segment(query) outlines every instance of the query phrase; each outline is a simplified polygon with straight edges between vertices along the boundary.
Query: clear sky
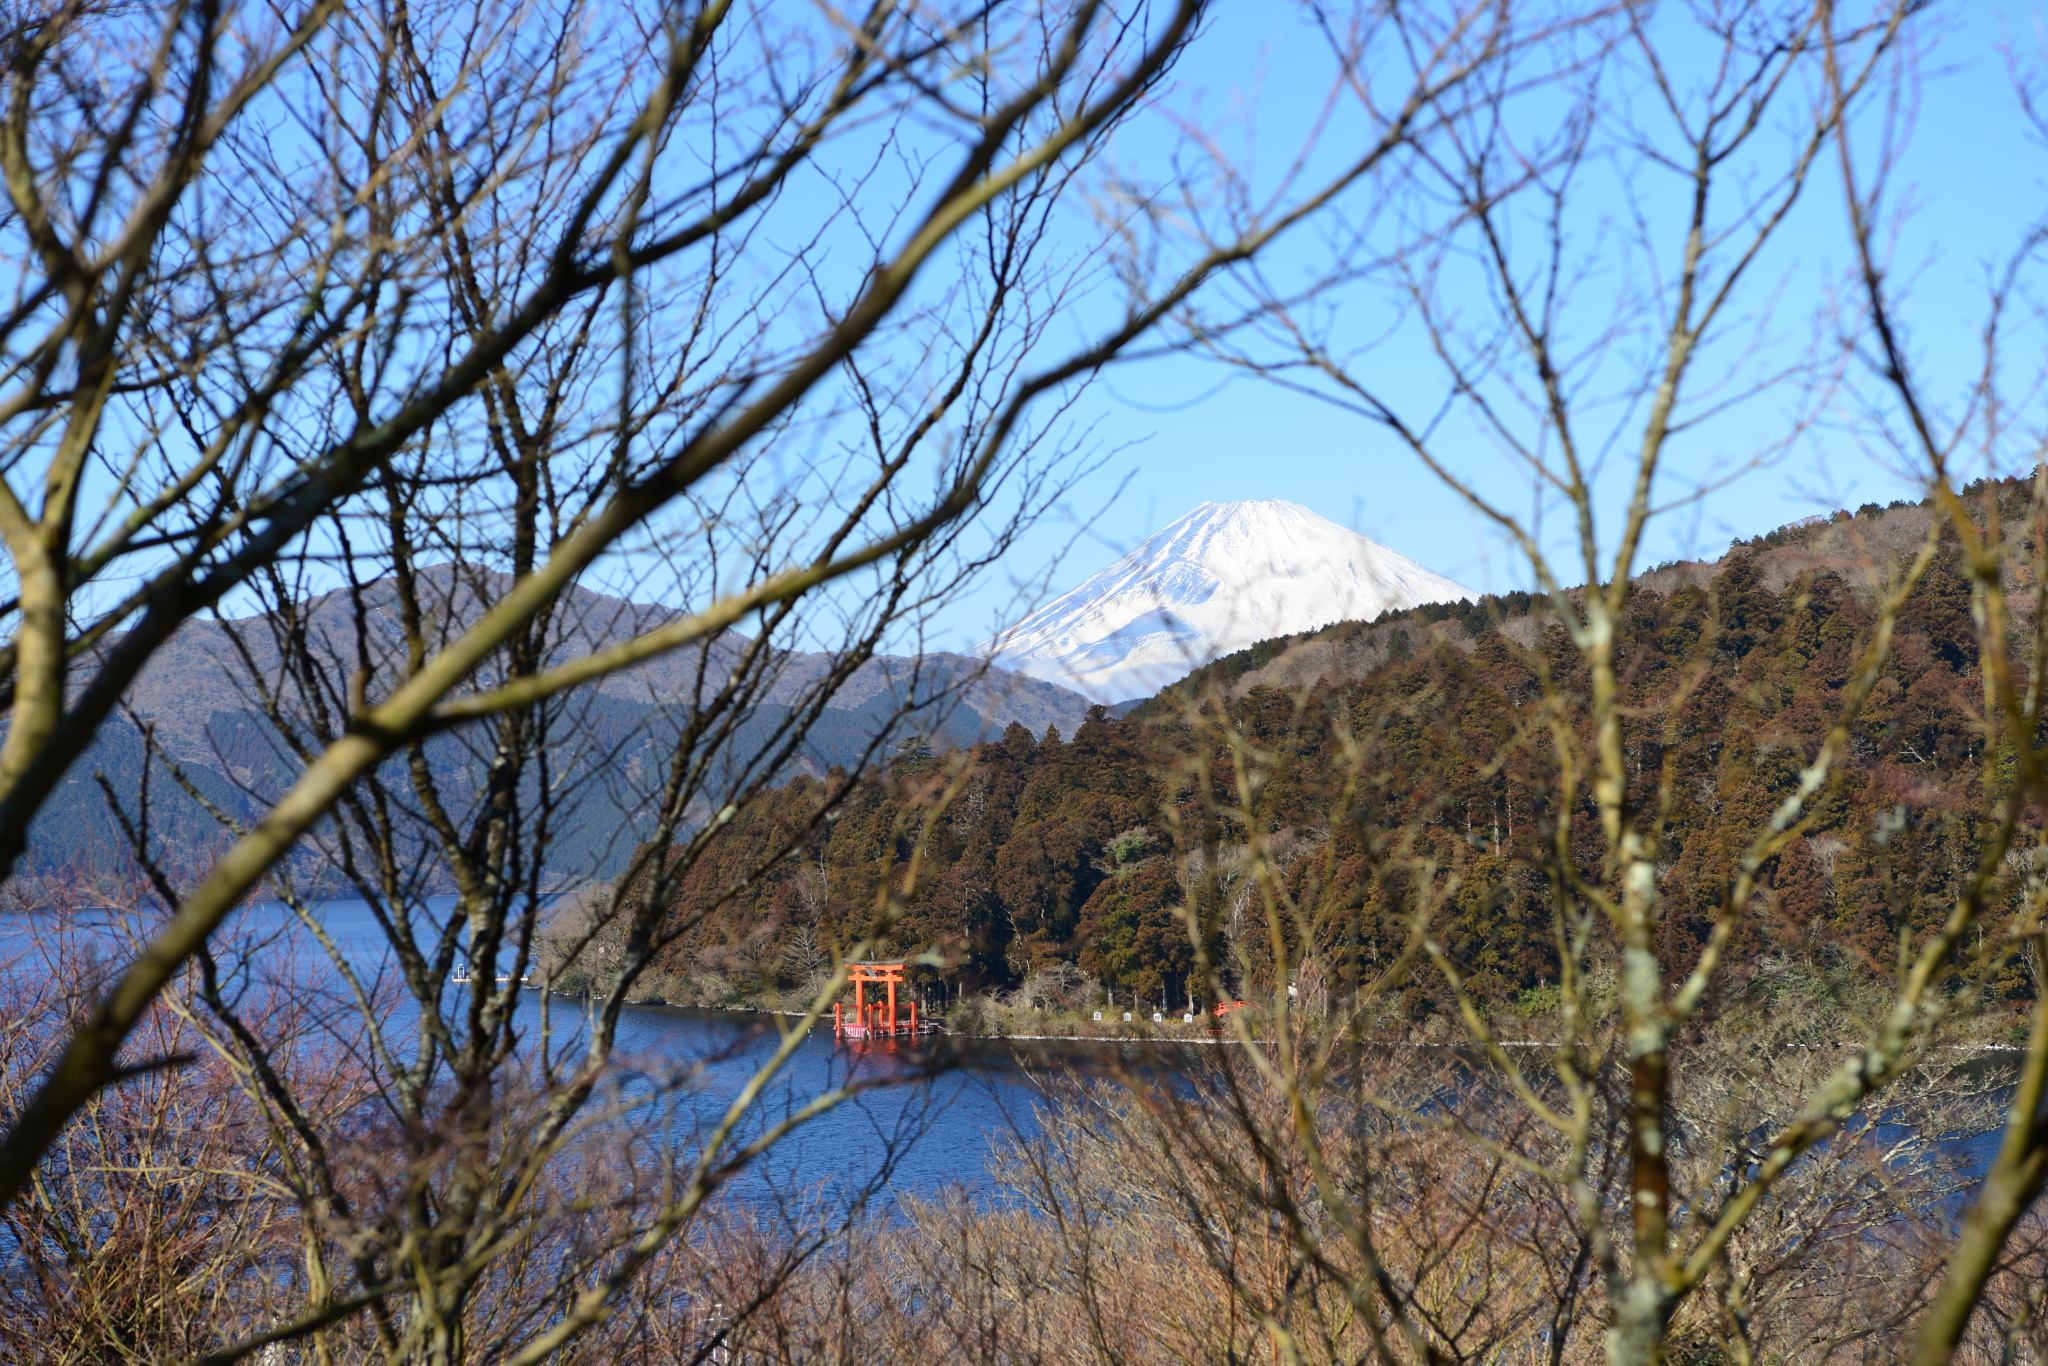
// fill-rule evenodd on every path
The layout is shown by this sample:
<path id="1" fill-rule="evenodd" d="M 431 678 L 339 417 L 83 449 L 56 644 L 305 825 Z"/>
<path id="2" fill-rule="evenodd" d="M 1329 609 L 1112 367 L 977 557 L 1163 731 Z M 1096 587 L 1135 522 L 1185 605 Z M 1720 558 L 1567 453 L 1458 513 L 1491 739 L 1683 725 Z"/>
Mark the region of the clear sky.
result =
<path id="1" fill-rule="evenodd" d="M 1049 584 L 1061 592 L 1203 500 L 1291 499 L 1483 591 L 1527 586 L 1527 573 L 1461 502 L 1372 423 L 1255 380 L 1233 380 L 1206 362 L 1175 358 L 1133 363 L 1104 376 L 1079 409 L 1104 457 L 1101 470 L 1078 484 L 1062 513 L 1015 548 L 1009 582 L 994 582 L 949 612 L 932 644 L 962 649 L 1006 612 L 1015 592 L 1071 544 Z M 2048 155 L 2022 117 L 2005 50 L 2036 58 L 2043 48 L 2040 6 L 1950 0 L 1932 16 L 1915 115 L 1898 182 L 1915 206 L 1902 225 L 1894 261 L 1912 280 L 1907 319 L 1916 351 L 1952 395 L 1978 362 L 1987 273 L 2003 262 L 2044 212 Z M 1797 449 L 1661 524 L 1642 563 L 1723 551 L 1732 537 L 1750 536 L 1821 509 L 1919 495 L 1842 425 L 1830 422 Z M 1256 1 L 1228 5 L 1178 76 L 1184 88 L 1201 88 L 1206 109 L 1250 108 L 1258 146 L 1278 146 L 1299 131 L 1324 89 L 1324 48 L 1295 5 Z M 1830 167 L 1819 176 L 1751 288 L 1779 304 L 1774 345 L 1797 346 L 1848 261 L 1838 183 Z M 1788 400 L 1770 399 L 1688 436 L 1675 467 L 1679 481 L 1747 457 L 1783 425 Z M 1360 358 L 1378 382 L 1420 398 L 1443 387 L 1410 339 Z M 1478 433 L 1445 438 L 1474 479 L 1493 487 L 1520 478 Z M 1342 302 L 1378 327 L 1389 300 L 1358 290 Z"/>

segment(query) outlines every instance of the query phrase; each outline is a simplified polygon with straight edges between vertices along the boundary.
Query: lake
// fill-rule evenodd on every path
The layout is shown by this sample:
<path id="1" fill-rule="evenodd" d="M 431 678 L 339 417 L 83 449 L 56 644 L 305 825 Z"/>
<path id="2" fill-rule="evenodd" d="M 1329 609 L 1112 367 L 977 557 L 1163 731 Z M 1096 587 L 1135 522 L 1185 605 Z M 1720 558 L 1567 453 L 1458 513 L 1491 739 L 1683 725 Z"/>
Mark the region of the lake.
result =
<path id="1" fill-rule="evenodd" d="M 933 1193 L 952 1185 L 991 1195 L 985 1163 L 993 1142 L 1005 1135 L 1036 1133 L 1037 1078 L 1075 1068 L 1098 1070 L 1129 1044 L 948 1038 L 941 1041 L 947 1066 L 927 1078 L 930 1044 L 899 1040 L 847 1041 L 835 1039 L 828 1021 L 812 1027 L 755 1111 L 747 1130 L 779 1120 L 817 1096 L 849 1082 L 881 1085 L 808 1122 L 780 1142 L 746 1183 L 850 1193 L 874 1184 L 893 1192 Z M 625 1007 L 617 1040 L 619 1063 L 665 1108 L 667 1124 L 679 1140 L 717 1120 L 739 1089 L 773 1051 L 790 1020 L 740 1012 L 697 1010 L 649 1004 Z M 337 1005 L 352 1009 L 316 941 L 284 907 L 269 904 L 238 911 L 222 940 L 240 945 L 252 963 L 286 962 L 308 991 L 336 991 Z M 388 945 L 366 903 L 336 899 L 318 904 L 317 918 L 354 971 L 368 983 L 393 970 Z M 544 1001 L 557 1041 L 580 1036 L 586 1002 L 556 995 Z M 1997 1148 L 1999 1134 L 1957 1135 L 1944 1145 L 1981 1171 Z M 540 991 L 523 990 L 515 1018 L 528 1039 L 539 1037 L 544 1007 Z M 1172 1066 L 1179 1044 L 1123 1054 L 1140 1066 Z M 0 925 L 0 951 L 23 938 L 22 922 Z M 400 1038 L 410 1033 L 403 1003 L 392 1019 Z M 433 898 L 428 907 L 445 912 L 453 898 Z"/>
<path id="2" fill-rule="evenodd" d="M 996 1134 L 1035 1132 L 1033 1075 L 1107 1057 L 1104 1045 L 948 1038 L 938 1041 L 948 1065 L 925 1081 L 932 1042 L 835 1040 L 828 1020 L 810 1030 L 755 1111 L 751 1127 L 774 1122 L 837 1085 L 882 1083 L 802 1126 L 778 1144 L 753 1179 L 815 1188 L 823 1182 L 851 1192 L 882 1176 L 891 1190 L 930 1193 L 952 1184 L 978 1191 L 988 1186 L 984 1159 Z M 620 1063 L 643 1078 L 667 1077 L 667 1085 L 642 1084 L 640 1094 L 658 1097 L 678 1138 L 717 1120 L 740 1087 L 773 1052 L 790 1020 L 757 1014 L 632 1004 L 624 1009 L 617 1040 Z M 264 904 L 237 911 L 214 941 L 225 972 L 231 959 L 253 966 L 256 976 L 288 976 L 298 993 L 331 996 L 336 1010 L 354 1019 L 354 1002 L 314 936 L 282 905 Z M 396 969 L 385 935 L 367 904 L 356 899 L 318 902 L 313 912 L 353 972 L 370 988 Z M 581 1037 L 586 1002 L 555 995 L 545 1000 L 558 1050 Z M 528 1040 L 541 1033 L 543 996 L 530 988 L 521 992 L 515 1021 Z M 0 921 L 0 956 L 32 949 L 34 921 Z M 413 1038 L 410 998 L 400 997 L 389 1019 L 393 1040 Z M 74 920 L 92 937 L 114 939 L 109 923 Z M 430 911 L 445 914 L 454 899 L 439 896 L 425 903 Z M 131 950 L 109 942 L 103 956 L 118 962 Z"/>

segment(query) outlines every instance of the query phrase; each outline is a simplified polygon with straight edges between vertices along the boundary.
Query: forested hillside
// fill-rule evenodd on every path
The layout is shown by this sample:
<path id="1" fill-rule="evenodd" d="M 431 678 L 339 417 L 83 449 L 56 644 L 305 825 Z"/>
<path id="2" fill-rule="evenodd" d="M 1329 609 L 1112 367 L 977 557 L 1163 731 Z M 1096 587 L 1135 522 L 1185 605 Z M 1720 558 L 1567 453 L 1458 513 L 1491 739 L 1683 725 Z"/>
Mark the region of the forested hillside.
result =
<path id="1" fill-rule="evenodd" d="M 1230 871 L 1249 829 L 1262 830 L 1319 942 L 1286 946 L 1320 990 L 1337 992 L 1395 962 L 1420 914 L 1484 1000 L 1536 1002 L 1557 971 L 1552 892 L 1537 859 L 1557 834 L 1560 811 L 1547 727 L 1579 720 L 1546 698 L 1586 696 L 1576 652 L 1559 628 L 1540 629 L 1526 594 L 1350 624 L 1234 655 L 1119 721 L 1098 707 L 1071 736 L 1020 728 L 951 758 L 909 749 L 865 780 L 797 858 L 753 879 L 759 856 L 812 819 L 826 784 L 799 779 L 735 820 L 685 885 L 690 910 L 730 898 L 675 954 L 669 980 L 681 998 L 798 980 L 823 949 L 866 934 L 884 880 L 904 878 L 923 810 L 952 763 L 966 765 L 957 797 L 934 818 L 926 869 L 887 944 L 901 954 L 936 948 L 948 966 L 918 969 L 951 992 L 1084 977 L 1124 998 L 1180 1004 L 1190 993 L 1189 902 L 1234 983 L 1254 986 L 1271 954 L 1265 917 Z M 1717 563 L 1667 566 L 1642 577 L 1623 627 L 1632 801 L 1669 804 L 1662 868 L 1664 962 L 1691 962 L 1747 839 L 1793 786 L 1833 720 L 1875 623 L 1876 584 L 1928 527 L 1926 508 L 1900 505 L 1810 521 L 1735 547 Z M 1891 973 L 1901 945 L 1939 923 L 1978 843 L 1982 790 L 2010 767 L 1983 753 L 1970 588 L 1949 544 L 1908 602 L 1878 688 L 1853 731 L 1850 759 L 1796 840 L 1774 861 L 1732 947 L 1748 978 L 1800 964 L 1823 978 Z M 1259 757 L 1251 801 L 1232 791 L 1221 720 Z M 1416 1013 L 1441 1005 L 1433 974 L 1414 974 L 1402 1002 Z M 1200 818 L 1196 766 L 1206 759 L 1224 816 Z M 1572 847 L 1596 848 L 1588 800 L 1567 825 Z M 2005 490 L 2000 515 L 2018 515 L 2025 490 Z M 2027 991 L 2018 968 L 2004 986 Z M 1591 854 L 1577 863 L 1597 883 Z"/>

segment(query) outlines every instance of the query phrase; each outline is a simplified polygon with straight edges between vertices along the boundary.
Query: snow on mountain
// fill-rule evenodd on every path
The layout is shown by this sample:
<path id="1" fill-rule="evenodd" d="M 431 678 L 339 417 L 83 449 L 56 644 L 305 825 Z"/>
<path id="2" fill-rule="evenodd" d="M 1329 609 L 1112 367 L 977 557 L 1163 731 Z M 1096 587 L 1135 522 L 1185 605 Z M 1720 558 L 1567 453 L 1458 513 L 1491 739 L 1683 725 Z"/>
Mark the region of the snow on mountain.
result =
<path id="1" fill-rule="evenodd" d="M 1269 638 L 1307 632 L 1338 621 L 1371 619 L 1384 611 L 1479 596 L 1473 591 L 1291 501 L 1205 502 L 1099 573 L 976 649 L 999 665 L 1072 688 L 1104 703 L 1150 695 L 1212 659 Z"/>

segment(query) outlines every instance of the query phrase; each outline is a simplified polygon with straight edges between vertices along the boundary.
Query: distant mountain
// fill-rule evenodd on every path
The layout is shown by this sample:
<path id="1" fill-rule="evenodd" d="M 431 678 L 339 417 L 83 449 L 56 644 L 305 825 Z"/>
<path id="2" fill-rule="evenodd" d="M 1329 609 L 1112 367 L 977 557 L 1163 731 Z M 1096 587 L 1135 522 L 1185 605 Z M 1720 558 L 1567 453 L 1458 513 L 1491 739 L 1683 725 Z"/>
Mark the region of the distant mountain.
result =
<path id="1" fill-rule="evenodd" d="M 936 739 L 971 743 L 1016 721 L 1039 734 L 1050 724 L 1069 735 L 1083 721 L 1089 701 L 1067 688 L 1015 673 L 966 655 L 936 653 L 919 656 L 876 655 L 857 668 L 832 697 L 828 709 L 855 715 L 886 715 L 906 699 L 947 698 L 911 724 Z M 266 619 L 254 616 L 227 622 L 196 620 L 183 627 L 153 656 L 124 699 L 137 718 L 155 725 L 159 740 L 174 757 L 204 759 L 209 715 L 258 705 L 249 687 L 250 673 L 274 680 L 281 666 Z M 331 660 L 350 662 L 365 654 L 372 667 L 369 696 L 389 691 L 404 667 L 404 636 L 396 588 L 387 580 L 364 586 L 363 640 L 359 642 L 348 595 L 337 591 L 315 597 L 304 609 L 304 628 L 317 650 Z M 702 646 L 671 651 L 595 681 L 593 692 L 621 705 L 674 709 L 715 693 L 751 640 L 739 631 L 728 631 Z M 660 626 L 680 615 L 675 608 L 629 601 L 572 586 L 555 606 L 550 664 L 560 664 Z M 472 626 L 512 586 L 509 574 L 440 564 L 418 573 L 430 650 L 441 647 Z M 797 704 L 835 664 L 830 652 L 777 651 L 757 706 L 778 707 Z M 820 768 L 856 759 L 859 748 L 842 736 L 822 741 L 804 756 Z"/>
<path id="2" fill-rule="evenodd" d="M 125 697 L 127 714 L 111 718 L 36 819 L 38 859 L 53 865 L 104 863 L 124 841 L 101 782 L 103 777 L 133 816 L 146 789 L 154 842 L 201 861 L 226 841 L 220 823 L 158 768 L 146 782 L 143 725 L 206 802 L 237 821 L 253 820 L 297 778 L 301 765 L 265 717 L 251 674 L 275 690 L 282 666 L 268 618 L 256 616 L 228 622 L 195 621 L 182 628 L 153 658 Z M 553 825 L 549 868 L 563 881 L 613 873 L 641 837 L 694 699 L 714 695 L 750 641 L 731 631 L 701 647 L 671 652 L 591 684 L 556 706 L 550 780 L 568 799 Z M 956 654 L 873 657 L 851 673 L 813 726 L 795 767 L 817 774 L 832 765 L 854 765 L 874 746 L 914 732 L 945 748 L 992 738 L 1014 721 L 1041 735 L 1050 725 L 1071 736 L 1085 720 L 1090 702 L 1074 691 Z M 396 591 L 382 581 L 367 586 L 361 631 L 346 593 L 328 593 L 306 604 L 303 627 L 319 653 L 334 661 L 370 660 L 370 697 L 388 692 L 405 660 Z M 576 589 L 557 605 L 554 664 L 663 624 L 676 611 Z M 771 742 L 774 732 L 835 663 L 830 653 L 781 651 L 774 658 L 771 681 L 744 715 L 728 752 L 747 757 Z M 421 571 L 423 605 L 432 645 L 454 638 L 510 585 L 505 575 L 445 565 Z M 459 813 L 478 795 L 490 754 L 469 731 L 454 731 L 428 742 L 429 762 L 445 804 Z M 352 668 L 326 669 L 331 710 L 346 706 L 339 692 Z M 295 860 L 302 875 L 317 876 L 316 854 Z M 897 716 L 906 701 L 926 704 L 905 720 Z M 405 790 L 400 758 L 387 778 Z"/>
<path id="3" fill-rule="evenodd" d="M 1213 659 L 1264 640 L 1432 603 L 1477 600 L 1477 593 L 1291 501 L 1261 500 L 1223 503 L 1206 502 L 1085 582 L 976 649 L 998 665 L 1062 685 L 1108 704 L 1149 696 Z"/>

